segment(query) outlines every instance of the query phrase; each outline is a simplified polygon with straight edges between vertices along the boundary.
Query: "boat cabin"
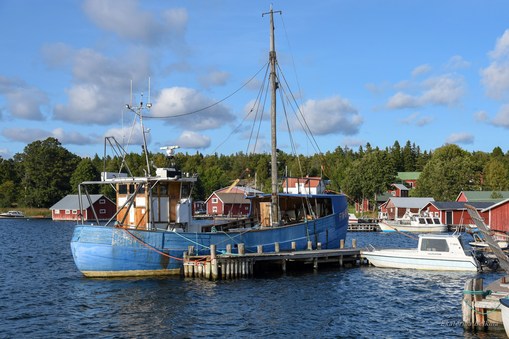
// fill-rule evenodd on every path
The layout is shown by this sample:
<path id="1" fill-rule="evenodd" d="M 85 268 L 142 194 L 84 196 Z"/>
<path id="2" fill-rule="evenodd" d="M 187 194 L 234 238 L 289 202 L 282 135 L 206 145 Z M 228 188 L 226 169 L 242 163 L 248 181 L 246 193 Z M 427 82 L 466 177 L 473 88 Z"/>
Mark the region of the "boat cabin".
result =
<path id="1" fill-rule="evenodd" d="M 419 235 L 418 252 L 439 252 L 436 254 L 442 253 L 452 255 L 464 256 L 465 252 L 464 248 L 460 240 L 459 236 L 455 235 L 431 234 L 424 235 Z"/>
<path id="2" fill-rule="evenodd" d="M 151 229 L 158 228 L 166 229 L 171 226 L 176 227 L 180 227 L 190 222 L 192 215 L 192 205 L 190 197 L 192 185 L 198 179 L 188 176 L 182 177 L 178 170 L 157 168 L 155 177 L 141 178 L 127 178 L 111 179 L 115 183 L 116 191 L 117 215 L 117 224 L 138 229 Z"/>

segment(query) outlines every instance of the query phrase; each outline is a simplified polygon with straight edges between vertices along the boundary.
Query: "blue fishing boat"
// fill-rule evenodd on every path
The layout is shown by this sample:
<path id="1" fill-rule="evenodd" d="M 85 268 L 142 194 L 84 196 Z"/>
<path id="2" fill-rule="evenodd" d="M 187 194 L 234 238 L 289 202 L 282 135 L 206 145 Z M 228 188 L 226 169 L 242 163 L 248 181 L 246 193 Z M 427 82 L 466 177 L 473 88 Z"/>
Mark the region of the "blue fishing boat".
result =
<path id="1" fill-rule="evenodd" d="M 275 99 L 278 85 L 274 39 L 273 9 L 270 13 L 271 37 L 269 59 L 272 96 L 271 123 L 272 140 L 271 151 L 271 173 L 272 185 L 270 194 L 250 194 L 246 197 L 252 202 L 248 217 L 231 221 L 220 221 L 192 218 L 192 186 L 197 180 L 196 176 L 181 172 L 175 168 L 157 168 L 153 176 L 144 133 L 143 137 L 147 176 L 134 177 L 127 166 L 125 170 L 129 172 L 103 173 L 100 181 L 90 181 L 79 184 L 80 205 L 88 198 L 88 185 L 109 185 L 115 188 L 117 212 L 106 224 L 100 226 L 99 219 L 91 223 L 83 219 L 75 228 L 71 242 L 71 249 L 76 267 L 87 277 L 143 276 L 181 274 L 183 266 L 183 254 L 192 246 L 195 254 L 208 254 L 212 245 L 216 245 L 217 252 L 225 251 L 227 245 L 232 245 L 232 252 L 236 254 L 238 244 L 244 244 L 246 253 L 256 252 L 258 246 L 262 246 L 264 251 L 274 251 L 277 243 L 281 251 L 306 249 L 310 241 L 314 248 L 332 249 L 340 247 L 340 241 L 345 239 L 348 225 L 347 198 L 341 194 L 292 194 L 279 192 L 276 152 Z M 139 119 L 143 131 L 143 112 L 151 107 L 150 103 L 135 107 L 127 106 Z M 107 142 L 121 154 L 124 149 L 113 138 L 107 138 Z M 170 158 L 176 146 L 164 147 Z"/>

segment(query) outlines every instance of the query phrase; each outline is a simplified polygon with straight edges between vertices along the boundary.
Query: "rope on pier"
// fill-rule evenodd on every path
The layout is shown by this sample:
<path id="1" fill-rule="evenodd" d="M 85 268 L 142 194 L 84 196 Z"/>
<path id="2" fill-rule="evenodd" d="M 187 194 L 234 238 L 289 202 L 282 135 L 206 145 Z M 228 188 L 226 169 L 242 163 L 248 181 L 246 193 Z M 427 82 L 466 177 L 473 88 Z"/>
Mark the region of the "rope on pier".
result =
<path id="1" fill-rule="evenodd" d="M 483 295 L 481 296 L 486 297 L 488 295 L 492 294 L 492 290 L 488 290 L 484 291 L 480 290 L 465 290 L 464 289 L 463 294 L 474 295 Z"/>
<path id="2" fill-rule="evenodd" d="M 473 307 L 471 303 L 468 303 L 465 299 L 464 302 L 474 313 L 482 315 L 487 315 L 493 312 L 500 310 L 500 302 L 498 305 L 495 309 L 490 310 L 486 312 L 483 312 L 479 311 L 474 307 Z"/>

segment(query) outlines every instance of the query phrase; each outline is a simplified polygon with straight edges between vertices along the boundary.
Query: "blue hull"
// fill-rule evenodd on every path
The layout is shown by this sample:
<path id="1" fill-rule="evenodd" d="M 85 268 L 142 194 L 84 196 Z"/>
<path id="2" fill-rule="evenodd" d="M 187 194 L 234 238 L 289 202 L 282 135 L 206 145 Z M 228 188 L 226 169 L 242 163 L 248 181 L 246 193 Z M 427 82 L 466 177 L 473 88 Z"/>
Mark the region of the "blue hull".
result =
<path id="1" fill-rule="evenodd" d="M 341 212 L 317 219 L 293 225 L 240 232 L 191 233 L 185 232 L 135 230 L 103 226 L 77 225 L 74 231 L 71 243 L 72 254 L 77 267 L 85 276 L 94 277 L 138 276 L 180 274 L 183 264 L 182 260 L 183 254 L 191 244 L 198 254 L 209 254 L 210 244 L 215 244 L 218 252 L 225 252 L 227 243 L 232 245 L 232 252 L 237 253 L 237 244 L 244 243 L 246 253 L 256 253 L 258 245 L 262 245 L 264 253 L 274 251 L 275 243 L 279 243 L 281 251 L 291 250 L 291 243 L 295 242 L 298 250 L 306 249 L 308 240 L 312 242 L 315 249 L 318 242 L 322 244 L 322 248 L 327 249 L 339 248 L 341 240 L 345 240 L 348 222 L 348 214 L 346 210 L 346 198 L 334 209 Z"/>

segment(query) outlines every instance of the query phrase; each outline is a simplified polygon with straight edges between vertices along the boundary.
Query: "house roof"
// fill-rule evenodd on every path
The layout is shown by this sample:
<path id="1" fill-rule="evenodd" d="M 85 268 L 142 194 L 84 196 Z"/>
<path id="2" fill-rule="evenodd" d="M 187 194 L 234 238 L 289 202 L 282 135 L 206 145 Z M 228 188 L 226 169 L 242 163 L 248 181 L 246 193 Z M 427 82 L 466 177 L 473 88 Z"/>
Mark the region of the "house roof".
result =
<path id="1" fill-rule="evenodd" d="M 504 200 L 497 202 L 492 203 L 491 205 L 483 209 L 482 212 L 484 212 L 499 206 L 507 203 L 508 201 L 509 203 L 509 199 L 504 199 Z"/>
<path id="2" fill-rule="evenodd" d="M 433 198 L 427 197 L 418 198 L 416 197 L 391 197 L 389 200 L 393 203 L 395 207 L 400 208 L 417 208 L 421 209 L 423 207 L 428 203 L 435 200 Z"/>
<path id="3" fill-rule="evenodd" d="M 323 181 L 321 177 L 305 177 L 301 178 L 286 178 L 283 182 L 283 187 L 296 187 L 298 183 L 302 184 L 306 187 L 318 187 L 322 181 Z"/>
<path id="4" fill-rule="evenodd" d="M 246 199 L 244 194 L 242 193 L 228 193 L 214 192 L 217 196 L 223 203 L 228 204 L 250 204 L 250 200 Z"/>
<path id="5" fill-rule="evenodd" d="M 230 187 L 231 186 L 228 186 L 215 191 L 217 193 L 229 193 L 229 194 L 236 193 L 248 194 L 257 193 L 263 193 L 263 192 L 251 187 L 247 186 L 234 186 L 234 187 L 230 189 Z M 231 191 L 227 192 L 229 189 Z"/>
<path id="6" fill-rule="evenodd" d="M 52 210 L 66 210 L 79 209 L 79 200 L 78 195 L 67 195 L 55 204 L 49 208 Z M 103 195 L 101 194 L 91 194 L 90 197 L 92 204 L 93 204 L 102 198 L 106 198 L 108 200 L 110 200 Z M 84 210 L 91 206 L 90 205 L 87 198 L 86 200 L 85 196 L 82 200 Z"/>
<path id="7" fill-rule="evenodd" d="M 419 179 L 421 172 L 397 172 L 397 178 L 398 178 L 402 180 L 415 180 Z"/>
<path id="8" fill-rule="evenodd" d="M 392 184 L 392 186 L 400 190 L 404 191 L 404 190 L 408 191 L 409 190 L 405 185 L 401 184 Z"/>
<path id="9" fill-rule="evenodd" d="M 463 193 L 469 202 L 480 201 L 494 201 L 498 202 L 502 200 L 507 199 L 509 198 L 509 191 L 463 191 L 458 195 L 458 199 Z M 500 197 L 491 197 L 495 194 L 496 194 Z"/>
<path id="10" fill-rule="evenodd" d="M 441 210 L 466 210 L 465 204 L 467 203 L 463 202 L 451 201 L 447 201 L 439 202 L 433 201 L 429 203 L 433 205 L 438 209 Z M 480 210 L 487 208 L 493 205 L 495 203 L 493 202 L 468 202 L 467 204 L 471 205 L 477 209 Z"/>

